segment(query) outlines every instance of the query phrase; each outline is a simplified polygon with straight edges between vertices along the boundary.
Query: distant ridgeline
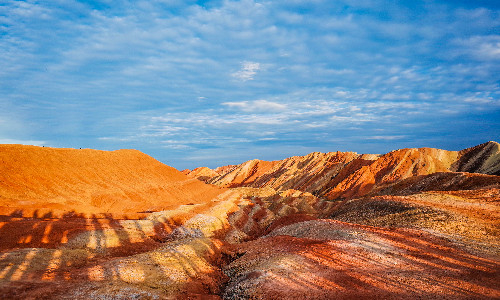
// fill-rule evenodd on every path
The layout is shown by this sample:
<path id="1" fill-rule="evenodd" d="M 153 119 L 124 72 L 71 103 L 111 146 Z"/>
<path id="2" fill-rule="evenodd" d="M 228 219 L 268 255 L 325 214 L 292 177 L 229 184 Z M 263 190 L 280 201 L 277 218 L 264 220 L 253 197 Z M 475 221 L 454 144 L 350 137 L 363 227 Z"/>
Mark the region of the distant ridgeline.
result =
<path id="1" fill-rule="evenodd" d="M 500 175 L 500 145 L 495 142 L 488 142 L 477 146 L 459 151 L 451 151 L 429 148 L 416 148 L 396 150 L 383 155 L 363 154 L 348 152 L 311 153 L 305 156 L 296 156 L 277 161 L 251 160 L 241 164 L 220 167 L 213 170 L 205 167 L 201 167 L 193 170 L 183 170 L 184 174 L 208 183 L 224 187 L 270 187 L 279 191 L 295 189 L 329 199 L 342 199 L 370 195 L 390 193 L 400 194 L 409 193 L 416 188 L 423 190 L 449 190 L 496 185 L 500 184 L 497 177 L 488 175 Z"/>

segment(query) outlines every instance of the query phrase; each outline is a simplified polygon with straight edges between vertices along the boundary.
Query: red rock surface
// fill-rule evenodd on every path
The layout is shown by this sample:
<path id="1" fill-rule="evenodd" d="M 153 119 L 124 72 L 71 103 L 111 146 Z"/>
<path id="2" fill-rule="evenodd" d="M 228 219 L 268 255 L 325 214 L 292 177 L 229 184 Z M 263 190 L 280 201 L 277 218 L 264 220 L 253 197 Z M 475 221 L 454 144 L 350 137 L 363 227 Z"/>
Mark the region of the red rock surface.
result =
<path id="1" fill-rule="evenodd" d="M 223 192 L 220 188 L 213 187 L 187 177 L 175 169 L 161 163 L 153 158 L 135 150 L 102 151 L 87 149 L 68 149 L 15 145 L 0 145 L 0 214 L 19 216 L 43 216 L 47 214 L 58 216 L 68 213 L 85 214 L 89 216 L 93 214 L 136 217 L 145 215 L 138 213 L 146 211 L 159 211 L 190 203 L 203 203 Z"/>
<path id="2" fill-rule="evenodd" d="M 214 176 L 209 176 L 209 171 L 205 170 L 206 175 L 199 179 L 208 183 L 228 187 L 269 187 L 278 190 L 296 189 L 331 199 L 340 199 L 357 197 L 365 195 L 406 179 L 433 174 L 437 172 L 473 172 L 491 175 L 498 175 L 500 171 L 500 145 L 495 142 L 489 142 L 457 152 L 430 148 L 406 149 L 396 150 L 383 155 L 360 155 L 350 152 L 311 153 L 310 155 L 293 157 L 278 161 L 269 162 L 257 160 L 251 160 L 240 165 L 223 167 L 213 170 Z M 186 172 L 189 177 L 199 177 L 195 172 Z"/>
<path id="3" fill-rule="evenodd" d="M 386 229 L 352 224 L 329 220 L 318 220 L 298 223 L 279 228 L 267 236 L 241 245 L 238 249 L 239 258 L 226 267 L 226 274 L 231 277 L 224 296 L 228 299 L 436 299 L 492 299 L 500 296 L 498 285 L 500 265 L 497 261 L 470 254 L 457 248 L 444 239 L 420 230 L 402 229 Z"/>
<path id="4" fill-rule="evenodd" d="M 0 146 L 0 294 L 2 299 L 372 299 L 500 299 L 500 176 L 496 176 L 498 144 L 491 142 L 458 152 L 425 148 L 397 150 L 381 156 L 334 152 L 325 154 L 319 153 L 272 162 L 253 160 L 241 165 L 221 167 L 214 170 L 203 168 L 182 171 L 190 176 L 233 188 L 225 189 L 203 183 L 134 150 L 106 151 L 44 148 L 25 146 Z M 475 171 L 489 174 L 468 173 L 462 171 Z"/>

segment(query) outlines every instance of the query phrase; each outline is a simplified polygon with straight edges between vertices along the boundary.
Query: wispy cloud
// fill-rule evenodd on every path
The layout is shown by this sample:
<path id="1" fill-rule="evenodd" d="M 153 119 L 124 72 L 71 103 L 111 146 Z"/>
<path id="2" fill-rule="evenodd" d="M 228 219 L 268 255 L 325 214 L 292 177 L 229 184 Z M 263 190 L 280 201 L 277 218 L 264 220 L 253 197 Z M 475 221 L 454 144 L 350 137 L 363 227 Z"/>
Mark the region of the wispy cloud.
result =
<path id="1" fill-rule="evenodd" d="M 8 139 L 0 139 L 0 144 L 17 144 L 28 145 L 41 146 L 49 144 L 45 141 L 27 140 Z"/>
<path id="2" fill-rule="evenodd" d="M 478 60 L 495 60 L 500 61 L 500 35 L 488 35 L 484 36 L 475 36 L 465 39 L 460 39 L 455 42 L 463 48 L 458 50 L 462 50 L 463 53 L 471 55 L 474 58 Z"/>
<path id="3" fill-rule="evenodd" d="M 253 80 L 255 76 L 260 69 L 260 63 L 254 62 L 243 62 L 240 70 L 236 72 L 231 74 L 231 75 L 239 80 L 244 81 Z"/>
<path id="4" fill-rule="evenodd" d="M 260 111 L 261 112 L 266 112 L 283 111 L 288 107 L 284 104 L 282 104 L 265 100 L 256 100 L 254 101 L 246 101 L 228 102 L 224 102 L 221 104 L 230 108 L 235 108 L 243 111 L 250 112 Z"/>
<path id="5" fill-rule="evenodd" d="M 403 139 L 407 137 L 408 136 L 402 135 L 389 135 L 387 136 L 371 136 L 365 137 L 365 139 L 372 140 L 387 140 L 387 141 Z"/>

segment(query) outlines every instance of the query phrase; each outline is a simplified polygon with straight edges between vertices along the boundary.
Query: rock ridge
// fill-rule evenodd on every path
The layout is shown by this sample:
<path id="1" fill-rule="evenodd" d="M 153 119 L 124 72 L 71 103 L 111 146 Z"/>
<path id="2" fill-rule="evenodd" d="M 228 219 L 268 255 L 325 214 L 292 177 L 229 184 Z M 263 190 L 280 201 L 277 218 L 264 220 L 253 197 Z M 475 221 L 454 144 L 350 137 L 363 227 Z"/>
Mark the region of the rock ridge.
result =
<path id="1" fill-rule="evenodd" d="M 368 154 L 359 154 L 352 152 L 332 152 L 326 153 L 314 152 L 304 156 L 296 156 L 277 161 L 250 160 L 239 165 L 220 167 L 213 170 L 206 168 L 203 175 L 199 175 L 199 171 L 184 171 L 189 176 L 201 180 L 207 183 L 224 187 L 270 187 L 276 190 L 296 189 L 329 199 L 344 199 L 367 195 L 413 177 L 423 176 L 441 172 L 461 172 L 476 173 L 488 175 L 500 175 L 500 144 L 491 141 L 486 143 L 459 151 L 451 151 L 432 148 L 408 148 L 395 150 L 382 155 Z"/>

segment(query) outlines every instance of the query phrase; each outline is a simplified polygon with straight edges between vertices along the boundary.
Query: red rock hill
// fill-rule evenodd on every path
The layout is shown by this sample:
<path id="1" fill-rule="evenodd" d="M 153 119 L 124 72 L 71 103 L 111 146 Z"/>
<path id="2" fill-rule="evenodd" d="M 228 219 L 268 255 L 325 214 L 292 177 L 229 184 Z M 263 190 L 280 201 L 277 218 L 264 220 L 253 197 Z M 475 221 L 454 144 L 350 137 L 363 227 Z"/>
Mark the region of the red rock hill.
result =
<path id="1" fill-rule="evenodd" d="M 0 214 L 22 214 L 26 216 L 45 214 L 50 212 L 57 215 L 72 212 L 88 214 L 104 214 L 133 216 L 145 211 L 158 211 L 190 203 L 201 203 L 209 200 L 222 192 L 220 188 L 208 185 L 194 179 L 189 178 L 178 171 L 137 150 L 102 151 L 87 149 L 65 149 L 17 145 L 0 145 Z"/>
<path id="2" fill-rule="evenodd" d="M 362 155 L 351 152 L 336 152 L 322 153 L 316 152 L 303 156 L 296 156 L 278 161 L 270 161 L 253 160 L 237 165 L 222 167 L 212 170 L 204 168 L 202 176 L 198 169 L 191 172 L 185 171 L 187 175 L 215 185 L 230 187 L 270 187 L 280 191 L 290 189 L 300 190 L 331 199 L 350 198 L 361 196 L 383 189 L 407 179 L 442 172 L 460 172 L 481 173 L 487 175 L 500 175 L 500 145 L 495 142 L 488 142 L 477 146 L 459 151 L 451 151 L 429 148 L 416 148 L 396 150 L 383 155 L 366 154 Z M 489 185 L 492 179 L 488 179 Z"/>

